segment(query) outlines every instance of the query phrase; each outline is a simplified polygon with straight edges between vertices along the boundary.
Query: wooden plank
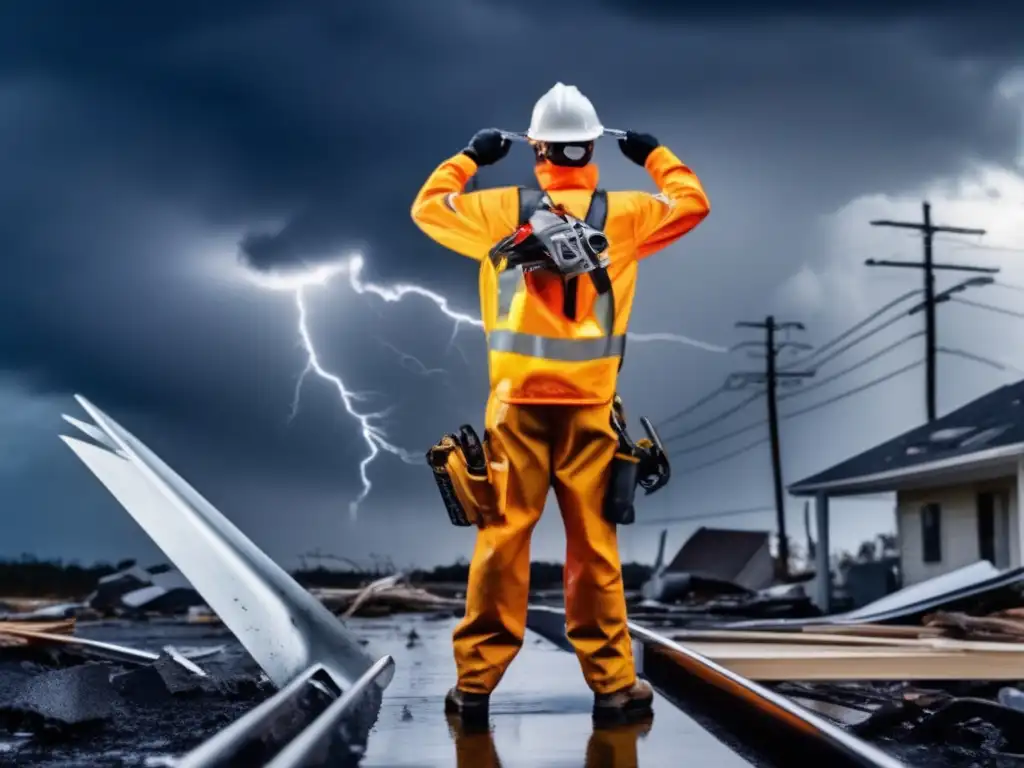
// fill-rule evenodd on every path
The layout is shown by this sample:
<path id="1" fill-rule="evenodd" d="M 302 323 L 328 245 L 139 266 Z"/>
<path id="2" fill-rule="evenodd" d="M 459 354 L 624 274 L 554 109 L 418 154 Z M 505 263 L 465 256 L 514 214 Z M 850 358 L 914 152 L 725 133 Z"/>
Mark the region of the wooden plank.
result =
<path id="1" fill-rule="evenodd" d="M 796 633 L 780 633 L 769 631 L 715 630 L 687 630 L 676 630 L 671 638 L 686 645 L 698 642 L 734 644 L 739 643 L 754 643 L 760 646 L 768 645 L 821 646 L 900 648 L 915 649 L 919 652 L 935 649 L 946 650 L 1024 653 L 1024 642 L 989 642 L 948 638 L 898 638 L 863 637 L 856 635 Z"/>
<path id="2" fill-rule="evenodd" d="M 1021 660 L 1011 653 L 967 652 L 956 650 L 927 650 L 899 647 L 811 647 L 798 645 L 737 643 L 707 643 L 695 642 L 686 644 L 688 648 L 737 673 L 756 681 L 783 681 L 790 680 L 813 681 L 845 681 L 868 680 L 892 681 L 927 680 L 1018 680 L 1021 675 Z"/>
<path id="3" fill-rule="evenodd" d="M 942 628 L 936 627 L 892 625 L 858 624 L 825 624 L 827 625 L 805 626 L 800 630 L 807 633 L 840 634 L 849 634 L 861 636 L 880 637 L 901 637 L 906 638 L 929 637 L 938 637 L 946 634 Z"/>
<path id="4" fill-rule="evenodd" d="M 0 621 L 0 633 L 4 633 L 7 630 L 29 630 L 37 632 L 44 632 L 54 634 L 70 634 L 74 631 L 75 623 L 75 619 L 63 619 L 65 620 L 33 621 L 18 621 L 8 622 Z"/>
<path id="5" fill-rule="evenodd" d="M 932 640 L 913 637 L 874 637 L 845 634 L 798 632 L 783 633 L 771 631 L 721 630 L 700 630 L 686 629 L 673 631 L 672 638 L 687 645 L 692 641 L 739 643 L 745 642 L 760 643 L 778 643 L 804 645 L 842 645 L 847 646 L 920 647 Z"/>
<path id="6" fill-rule="evenodd" d="M 33 641 L 17 633 L 26 631 L 43 632 L 65 636 L 72 635 L 75 627 L 75 619 L 67 619 L 56 621 L 36 621 L 0 622 L 0 647 L 19 647 L 29 644 Z"/>

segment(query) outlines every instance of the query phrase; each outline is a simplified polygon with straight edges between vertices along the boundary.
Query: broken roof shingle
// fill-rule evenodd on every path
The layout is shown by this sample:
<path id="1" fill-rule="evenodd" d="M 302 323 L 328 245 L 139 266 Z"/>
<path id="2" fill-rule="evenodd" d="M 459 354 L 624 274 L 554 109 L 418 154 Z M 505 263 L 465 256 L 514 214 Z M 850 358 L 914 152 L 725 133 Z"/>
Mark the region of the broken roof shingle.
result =
<path id="1" fill-rule="evenodd" d="M 886 472 L 892 472 L 938 461 L 1024 443 L 1024 379 L 990 392 L 930 424 L 920 426 L 790 486 L 789 490 L 794 493 L 811 490 L 824 484 L 840 483 Z"/>
<path id="2" fill-rule="evenodd" d="M 769 548 L 770 534 L 760 531 L 700 527 L 686 541 L 665 569 L 666 573 L 688 573 L 734 583 L 756 590 L 765 587 L 766 583 L 746 583 L 745 575 L 753 560 L 762 556 L 768 564 L 769 582 L 772 569 Z M 756 580 L 761 574 L 752 572 L 752 577 Z"/>

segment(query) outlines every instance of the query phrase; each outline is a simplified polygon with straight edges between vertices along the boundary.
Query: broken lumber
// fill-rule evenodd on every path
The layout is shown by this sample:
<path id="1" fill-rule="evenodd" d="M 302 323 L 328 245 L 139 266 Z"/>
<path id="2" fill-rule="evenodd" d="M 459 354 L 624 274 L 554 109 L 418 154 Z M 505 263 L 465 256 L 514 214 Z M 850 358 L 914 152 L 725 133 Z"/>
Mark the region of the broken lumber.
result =
<path id="1" fill-rule="evenodd" d="M 1024 662 L 1024 645 L 1001 651 L 979 650 L 965 650 L 961 647 L 900 647 L 820 645 L 816 647 L 805 644 L 779 642 L 769 643 L 696 641 L 683 643 L 686 647 L 735 672 L 756 681 L 849 681 L 970 680 L 1019 680 Z"/>
<path id="2" fill-rule="evenodd" d="M 927 626 L 940 627 L 964 636 L 969 635 L 973 636 L 981 634 L 988 636 L 996 635 L 1024 642 L 1024 620 L 995 616 L 978 617 L 958 612 L 937 612 L 923 618 Z"/>
<path id="3" fill-rule="evenodd" d="M 943 629 L 939 627 L 868 624 L 826 624 L 800 627 L 800 631 L 810 633 L 819 633 L 833 635 L 838 634 L 871 637 L 908 638 L 931 637 L 941 637 L 944 633 Z"/>
<path id="4" fill-rule="evenodd" d="M 990 642 L 942 637 L 898 637 L 884 638 L 853 635 L 801 632 L 779 632 L 755 630 L 699 630 L 687 629 L 675 631 L 671 638 L 686 645 L 695 642 L 750 643 L 829 647 L 836 646 L 856 647 L 860 646 L 917 649 L 924 651 L 931 649 L 949 650 L 1024 653 L 1024 645 L 1019 642 Z"/>
<path id="5" fill-rule="evenodd" d="M 60 621 L 6 622 L 0 621 L 0 647 L 20 647 L 34 642 L 30 637 L 26 637 L 25 631 L 28 630 L 33 633 L 41 633 L 59 636 L 72 636 L 76 624 L 74 618 Z"/>
<path id="6" fill-rule="evenodd" d="M 311 590 L 313 595 L 332 611 L 342 613 L 346 612 L 358 601 L 354 616 L 371 607 L 383 607 L 396 612 L 424 612 L 455 609 L 460 607 L 464 604 L 462 600 L 437 596 L 420 588 L 409 586 L 396 585 L 386 588 L 378 589 L 368 592 L 366 587 L 358 589 L 340 589 L 336 588 Z M 365 596 L 359 601 L 360 594 Z"/>

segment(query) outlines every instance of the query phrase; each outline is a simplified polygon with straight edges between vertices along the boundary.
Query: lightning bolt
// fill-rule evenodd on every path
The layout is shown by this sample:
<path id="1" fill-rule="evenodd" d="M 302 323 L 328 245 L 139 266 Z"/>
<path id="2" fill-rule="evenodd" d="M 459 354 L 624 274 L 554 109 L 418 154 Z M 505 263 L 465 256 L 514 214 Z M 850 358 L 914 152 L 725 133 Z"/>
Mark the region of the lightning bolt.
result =
<path id="1" fill-rule="evenodd" d="M 382 452 L 391 454 L 407 464 L 419 465 L 423 458 L 391 442 L 379 422 L 390 413 L 390 409 L 364 413 L 357 405 L 365 402 L 371 393 L 354 391 L 348 388 L 341 377 L 323 367 L 310 331 L 306 298 L 308 289 L 327 286 L 336 276 L 345 275 L 352 290 L 359 294 L 373 295 L 389 303 L 395 303 L 409 296 L 418 296 L 433 302 L 442 313 L 455 321 L 449 347 L 453 345 L 459 330 L 464 324 L 483 328 L 481 320 L 451 308 L 447 298 L 418 285 L 401 283 L 385 286 L 363 281 L 361 275 L 365 263 L 360 255 L 353 255 L 339 262 L 320 265 L 301 272 L 277 273 L 248 272 L 248 277 L 262 289 L 293 293 L 297 313 L 297 328 L 301 344 L 307 356 L 307 362 L 296 383 L 289 420 L 294 419 L 299 410 L 303 386 L 309 375 L 313 374 L 333 385 L 346 412 L 357 421 L 367 452 L 359 464 L 359 473 L 362 486 L 359 494 L 349 505 L 350 515 L 355 519 L 360 505 L 369 495 L 373 487 L 368 468 Z M 387 345 L 399 353 L 403 361 L 414 362 L 424 374 L 435 373 L 415 358 Z"/>
<path id="2" fill-rule="evenodd" d="M 352 290 L 360 295 L 373 295 L 388 303 L 395 303 L 411 296 L 421 297 L 433 303 L 441 313 L 453 321 L 453 328 L 448 347 L 452 347 L 461 328 L 466 325 L 484 329 L 480 318 L 454 310 L 446 297 L 417 284 L 400 283 L 384 286 L 364 281 L 361 276 L 364 265 L 363 256 L 356 254 L 337 262 L 319 265 L 300 272 L 271 273 L 248 270 L 245 276 L 262 289 L 292 293 L 297 311 L 297 328 L 301 344 L 307 356 L 307 362 L 296 383 L 289 420 L 294 419 L 299 411 L 302 388 L 309 375 L 313 374 L 334 386 L 343 408 L 358 422 L 367 453 L 358 465 L 362 489 L 349 506 L 350 515 L 355 519 L 360 505 L 374 488 L 368 473 L 369 467 L 382 452 L 391 454 L 407 464 L 420 465 L 423 459 L 421 454 L 411 452 L 391 442 L 379 423 L 391 411 L 361 412 L 357 407 L 357 403 L 364 403 L 372 393 L 349 390 L 340 376 L 326 369 L 322 364 L 309 328 L 306 289 L 327 286 L 336 276 L 345 275 Z M 696 340 L 679 334 L 665 333 L 627 333 L 628 339 L 640 342 L 670 342 L 722 353 L 728 352 L 726 348 Z M 423 375 L 443 372 L 439 369 L 429 369 L 416 358 L 386 344 L 406 362 L 412 362 Z"/>

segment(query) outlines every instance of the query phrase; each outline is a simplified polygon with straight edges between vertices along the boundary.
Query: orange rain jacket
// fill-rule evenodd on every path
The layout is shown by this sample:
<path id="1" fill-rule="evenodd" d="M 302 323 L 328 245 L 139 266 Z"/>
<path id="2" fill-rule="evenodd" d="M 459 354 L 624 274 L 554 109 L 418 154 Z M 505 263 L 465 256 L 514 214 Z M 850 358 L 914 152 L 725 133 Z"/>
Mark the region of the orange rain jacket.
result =
<path id="1" fill-rule="evenodd" d="M 461 153 L 445 161 L 432 173 L 413 202 L 412 217 L 419 228 L 438 243 L 481 263 L 479 282 L 482 320 L 488 337 L 490 386 L 500 401 L 513 404 L 597 405 L 612 401 L 635 292 L 638 262 L 682 237 L 709 214 L 709 201 L 696 175 L 663 145 L 652 152 L 644 166 L 661 192 L 657 194 L 635 191 L 609 192 L 605 232 L 610 244 L 608 273 L 612 283 L 610 328 L 591 280 L 577 280 L 576 320 L 568 319 L 562 310 L 565 286 L 560 275 L 537 271 L 525 275 L 499 273 L 488 257 L 490 249 L 519 226 L 519 189 L 508 187 L 462 193 L 465 186 L 478 169 L 475 161 Z M 585 217 L 598 181 L 598 168 L 593 163 L 582 168 L 559 167 L 546 162 L 536 166 L 537 180 L 553 201 L 581 220 Z"/>

